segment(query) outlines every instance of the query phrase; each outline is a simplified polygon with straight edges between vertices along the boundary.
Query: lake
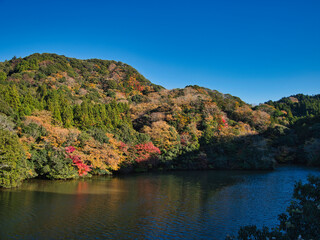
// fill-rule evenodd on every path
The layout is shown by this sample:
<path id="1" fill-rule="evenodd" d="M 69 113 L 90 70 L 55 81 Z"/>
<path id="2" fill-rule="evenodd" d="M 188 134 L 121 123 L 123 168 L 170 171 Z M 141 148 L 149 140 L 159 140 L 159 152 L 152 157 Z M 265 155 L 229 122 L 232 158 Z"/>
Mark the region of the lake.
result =
<path id="1" fill-rule="evenodd" d="M 290 203 L 295 181 L 301 180 L 305 183 L 309 174 L 320 176 L 320 171 L 312 168 L 294 166 L 279 167 L 274 171 L 191 171 L 156 173 L 136 174 L 112 177 L 94 177 L 90 179 L 66 181 L 31 180 L 27 181 L 18 189 L 0 190 L 0 239 L 224 239 L 228 233 L 236 233 L 240 226 L 244 225 L 255 224 L 260 227 L 264 225 L 271 227 L 278 223 L 277 216 L 284 211 Z"/>

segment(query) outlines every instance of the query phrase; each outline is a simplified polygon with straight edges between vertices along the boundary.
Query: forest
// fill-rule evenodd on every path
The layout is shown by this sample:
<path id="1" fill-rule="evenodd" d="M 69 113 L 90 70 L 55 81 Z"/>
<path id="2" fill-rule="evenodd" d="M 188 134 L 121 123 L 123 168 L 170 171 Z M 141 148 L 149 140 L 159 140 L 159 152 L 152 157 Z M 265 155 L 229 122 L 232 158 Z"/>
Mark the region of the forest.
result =
<path id="1" fill-rule="evenodd" d="M 0 187 L 7 188 L 19 186 L 23 180 L 29 178 L 70 179 L 98 175 L 149 171 L 203 169 L 273 169 L 276 164 L 292 163 L 320 167 L 320 95 L 311 96 L 299 94 L 255 106 L 246 103 L 237 97 L 195 85 L 170 90 L 152 83 L 131 66 L 121 62 L 96 59 L 82 60 L 49 53 L 40 54 L 36 53 L 24 58 L 14 58 L 0 63 Z"/>

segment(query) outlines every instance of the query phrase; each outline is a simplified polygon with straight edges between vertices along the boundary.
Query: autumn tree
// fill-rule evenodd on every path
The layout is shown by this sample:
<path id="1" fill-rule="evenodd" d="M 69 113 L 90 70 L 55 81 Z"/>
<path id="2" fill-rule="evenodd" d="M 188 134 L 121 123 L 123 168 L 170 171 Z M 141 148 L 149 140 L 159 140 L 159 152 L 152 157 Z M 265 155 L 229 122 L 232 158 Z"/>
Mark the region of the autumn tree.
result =
<path id="1" fill-rule="evenodd" d="M 152 123 L 151 127 L 147 126 L 143 127 L 143 132 L 147 133 L 151 138 L 155 146 L 159 148 L 163 154 L 162 155 L 162 159 L 163 161 L 167 161 L 171 160 L 175 157 L 176 157 L 179 151 L 181 145 L 180 140 L 180 138 L 178 132 L 164 121 L 158 121 Z"/>
<path id="2" fill-rule="evenodd" d="M 135 161 L 140 164 L 148 167 L 151 168 L 157 164 L 157 160 L 159 156 L 161 153 L 160 149 L 154 146 L 152 142 L 147 142 L 149 143 L 135 145 L 136 156 Z"/>

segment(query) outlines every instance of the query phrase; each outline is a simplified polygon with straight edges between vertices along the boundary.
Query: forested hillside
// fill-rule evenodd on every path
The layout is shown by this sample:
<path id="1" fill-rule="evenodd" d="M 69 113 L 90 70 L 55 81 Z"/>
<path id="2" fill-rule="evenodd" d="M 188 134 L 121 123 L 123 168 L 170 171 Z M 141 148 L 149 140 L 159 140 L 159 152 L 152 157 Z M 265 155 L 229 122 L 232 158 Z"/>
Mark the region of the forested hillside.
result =
<path id="1" fill-rule="evenodd" d="M 284 98 L 283 98 L 275 102 L 271 101 L 267 102 L 268 105 L 273 106 L 276 110 L 272 116 L 273 121 L 276 123 L 275 128 L 269 129 L 268 133 L 272 140 L 272 146 L 277 148 L 276 158 L 278 162 L 285 162 L 289 161 L 316 166 L 320 166 L 320 95 L 309 96 L 307 95 L 299 94 Z"/>
<path id="2" fill-rule="evenodd" d="M 34 54 L 24 58 L 13 58 L 0 64 L 0 187 L 18 186 L 23 179 L 37 177 L 53 179 L 67 179 L 90 176 L 96 174 L 110 174 L 114 172 L 144 171 L 156 169 L 272 169 L 276 161 L 281 162 L 290 161 L 319 166 L 320 124 L 319 119 L 320 97 L 299 95 L 252 107 L 236 97 L 198 86 L 188 86 L 183 89 L 168 90 L 160 86 L 153 84 L 132 67 L 120 62 L 95 59 L 81 60 L 53 54 Z"/>

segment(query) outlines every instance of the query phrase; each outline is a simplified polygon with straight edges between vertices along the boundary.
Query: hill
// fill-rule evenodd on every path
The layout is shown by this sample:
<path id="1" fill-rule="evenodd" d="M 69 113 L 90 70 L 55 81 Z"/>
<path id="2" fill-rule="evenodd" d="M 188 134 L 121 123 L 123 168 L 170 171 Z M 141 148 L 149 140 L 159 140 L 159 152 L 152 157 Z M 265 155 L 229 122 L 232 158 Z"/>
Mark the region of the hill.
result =
<path id="1" fill-rule="evenodd" d="M 81 60 L 54 54 L 34 54 L 24 58 L 16 58 L 0 63 L 0 161 L 0 186 L 4 187 L 17 186 L 24 178 L 37 177 L 56 179 L 66 179 L 117 172 L 143 171 L 159 169 L 272 169 L 276 159 L 281 162 L 297 160 L 315 165 L 319 164 L 319 158 L 315 154 L 319 147 L 319 135 L 310 134 L 299 142 L 290 143 L 292 134 L 299 138 L 298 131 L 304 125 L 317 129 L 319 105 L 317 96 L 295 96 L 275 102 L 268 102 L 255 107 L 247 104 L 237 97 L 198 86 L 188 86 L 182 89 L 168 90 L 152 83 L 130 66 L 120 62 L 95 59 Z M 304 102 L 300 99 L 308 99 L 314 111 L 303 111 L 294 104 Z M 304 147 L 301 155 L 285 150 Z M 306 120 L 305 125 L 297 123 Z M 310 160 L 309 154 L 316 156 Z"/>

